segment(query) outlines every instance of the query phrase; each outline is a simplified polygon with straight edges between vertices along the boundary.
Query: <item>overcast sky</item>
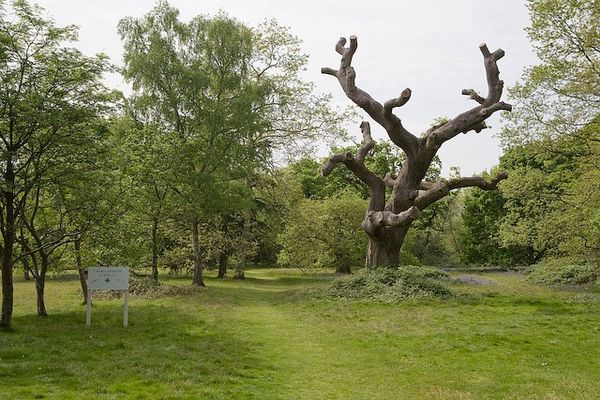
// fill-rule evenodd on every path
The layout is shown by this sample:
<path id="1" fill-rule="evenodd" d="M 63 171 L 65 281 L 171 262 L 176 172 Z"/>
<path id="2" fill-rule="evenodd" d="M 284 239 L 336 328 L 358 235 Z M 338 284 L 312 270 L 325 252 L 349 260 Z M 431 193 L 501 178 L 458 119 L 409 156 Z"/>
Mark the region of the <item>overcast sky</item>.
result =
<path id="1" fill-rule="evenodd" d="M 267 18 L 274 18 L 281 24 L 290 27 L 292 32 L 303 41 L 303 49 L 310 57 L 305 79 L 315 82 L 318 91 L 332 93 L 336 104 L 349 106 L 350 102 L 344 95 L 335 78 L 319 74 L 322 66 L 338 67 L 340 59 L 333 47 L 340 36 L 357 35 L 359 46 L 353 62 L 357 75 L 357 84 L 381 102 L 397 96 L 406 86 L 412 89 L 412 99 L 396 112 L 408 129 L 418 135 L 437 117 L 452 117 L 472 106 L 474 102 L 459 94 L 463 88 L 474 88 L 483 94 L 487 93 L 482 57 L 478 49 L 479 44 L 486 42 L 491 51 L 501 47 L 507 54 L 498 64 L 506 87 L 513 85 L 520 77 L 524 67 L 535 64 L 536 60 L 524 30 L 529 22 L 525 0 L 417 0 L 347 0 L 343 1 L 311 0 L 293 1 L 279 0 L 170 0 L 171 4 L 180 10 L 182 19 L 186 20 L 198 14 L 216 14 L 220 9 L 253 27 Z M 115 64 L 122 64 L 122 46 L 116 31 L 117 21 L 126 16 L 142 17 L 156 2 L 147 0 L 37 0 L 60 25 L 75 24 L 80 27 L 79 49 L 88 54 L 103 52 L 109 55 Z M 491 129 L 459 136 L 445 144 L 439 152 L 446 174 L 450 166 L 458 166 L 464 176 L 480 173 L 496 164 L 501 151 L 495 135 L 501 127 L 500 117 L 496 116 L 488 120 Z M 372 123 L 375 138 L 383 138 L 386 132 Z M 123 83 L 113 76 L 109 85 L 123 89 Z M 350 131 L 358 138 L 360 130 L 356 127 Z"/>

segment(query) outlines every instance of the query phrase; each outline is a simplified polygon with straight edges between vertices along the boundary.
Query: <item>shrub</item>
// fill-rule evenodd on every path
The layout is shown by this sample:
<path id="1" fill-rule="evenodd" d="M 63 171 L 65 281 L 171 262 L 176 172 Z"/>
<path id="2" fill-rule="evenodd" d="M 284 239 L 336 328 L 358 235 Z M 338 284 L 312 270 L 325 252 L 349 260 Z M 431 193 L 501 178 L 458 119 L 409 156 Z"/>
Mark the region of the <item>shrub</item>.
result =
<path id="1" fill-rule="evenodd" d="M 575 262 L 569 259 L 549 259 L 534 265 L 530 268 L 529 280 L 535 283 L 545 285 L 578 285 L 591 284 L 597 281 L 600 277 L 600 267 L 597 262 Z"/>
<path id="2" fill-rule="evenodd" d="M 448 274 L 436 268 L 419 266 L 402 266 L 396 267 L 363 268 L 353 275 L 337 279 L 327 291 L 330 296 L 336 298 L 359 299 L 375 300 L 387 303 L 394 303 L 410 299 L 427 298 L 441 298 L 448 297 L 452 294 L 443 281 L 448 280 Z"/>

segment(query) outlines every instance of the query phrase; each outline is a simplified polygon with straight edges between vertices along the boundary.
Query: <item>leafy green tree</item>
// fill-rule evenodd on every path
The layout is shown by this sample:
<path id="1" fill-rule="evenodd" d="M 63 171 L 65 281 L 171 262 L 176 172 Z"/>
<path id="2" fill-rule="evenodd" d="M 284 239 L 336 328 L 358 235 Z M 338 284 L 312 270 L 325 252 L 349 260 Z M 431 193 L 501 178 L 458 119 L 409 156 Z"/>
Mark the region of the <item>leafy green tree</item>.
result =
<path id="1" fill-rule="evenodd" d="M 303 268 L 335 268 L 336 273 L 351 273 L 351 268 L 361 266 L 364 262 L 364 253 L 366 245 L 366 239 L 361 231 L 360 224 L 364 217 L 364 208 L 367 202 L 353 191 L 344 191 L 334 196 L 319 200 L 303 199 L 293 210 L 288 217 L 284 231 L 280 234 L 279 239 L 282 249 L 278 258 L 279 265 Z"/>
<path id="2" fill-rule="evenodd" d="M 125 53 L 124 76 L 132 82 L 135 93 L 132 102 L 145 123 L 155 123 L 173 150 L 166 161 L 170 184 L 177 195 L 180 218 L 191 226 L 192 250 L 194 257 L 194 284 L 203 285 L 199 235 L 199 226 L 202 218 L 208 215 L 216 215 L 224 207 L 236 203 L 243 204 L 244 194 L 232 189 L 232 185 L 243 189 L 239 181 L 243 177 L 244 163 L 251 160 L 261 152 L 260 148 L 245 147 L 243 142 L 252 126 L 261 124 L 260 116 L 249 113 L 252 94 L 261 89 L 247 84 L 245 77 L 249 70 L 252 36 L 250 30 L 238 22 L 221 15 L 212 20 L 198 16 L 189 23 L 179 22 L 177 10 L 164 3 L 160 4 L 142 19 L 127 18 L 120 22 L 119 31 L 124 41 Z"/>
<path id="3" fill-rule="evenodd" d="M 64 171 L 61 161 L 71 158 L 78 145 L 87 140 L 94 141 L 97 131 L 94 127 L 99 117 L 107 113 L 112 97 L 101 82 L 103 73 L 110 69 L 105 56 L 88 57 L 64 44 L 76 40 L 76 27 L 56 27 L 52 21 L 42 17 L 42 10 L 23 1 L 15 1 L 10 9 L 2 9 L 0 24 L 0 93 L 2 106 L 0 110 L 0 152 L 2 183 L 0 198 L 2 211 L 0 219 L 0 228 L 2 232 L 2 314 L 0 320 L 0 329 L 10 329 L 13 303 L 13 290 L 12 277 L 15 254 L 14 250 L 20 221 L 30 220 L 31 216 L 26 217 L 25 213 L 36 200 L 37 194 Z"/>
<path id="4" fill-rule="evenodd" d="M 515 104 L 515 112 L 508 116 L 508 123 L 502 135 L 502 143 L 507 150 L 500 163 L 510 169 L 509 179 L 501 187 L 506 213 L 500 225 L 499 236 L 504 245 L 528 248 L 528 262 L 535 262 L 542 258 L 568 255 L 588 258 L 597 256 L 597 210 L 600 202 L 595 178 L 598 167 L 598 118 L 600 110 L 600 8 L 596 0 L 529 0 L 531 23 L 528 33 L 541 63 L 526 70 L 521 81 L 509 93 Z"/>
<path id="5" fill-rule="evenodd" d="M 158 281 L 159 258 L 166 245 L 166 226 L 173 211 L 176 193 L 170 185 L 170 173 L 163 168 L 165 161 L 172 157 L 173 148 L 156 126 L 150 123 L 144 124 L 136 120 L 134 115 L 126 115 L 112 123 L 113 143 L 113 161 L 118 167 L 126 188 L 123 192 L 122 203 L 127 209 L 120 221 L 121 228 L 129 233 L 121 252 L 128 265 L 151 268 L 151 278 Z M 137 248 L 135 252 L 130 251 Z"/>
<path id="6" fill-rule="evenodd" d="M 600 206 L 600 196 L 597 190 L 598 150 L 599 136 L 598 119 L 575 134 L 564 136 L 559 139 L 546 139 L 511 149 L 501 158 L 501 164 L 510 170 L 509 179 L 500 187 L 505 201 L 506 213 L 500 226 L 500 237 L 505 245 L 523 246 L 530 249 L 529 262 L 536 262 L 547 256 L 577 256 L 598 257 L 598 210 Z"/>
<path id="7" fill-rule="evenodd" d="M 527 263 L 527 253 L 526 248 L 519 246 L 504 247 L 500 237 L 500 227 L 502 220 L 506 213 L 504 206 L 505 200 L 500 191 L 484 191 L 474 188 L 467 192 L 464 201 L 464 207 L 461 215 L 464 227 L 460 240 L 462 247 L 462 261 L 469 264 L 504 266 Z"/>
<path id="8" fill-rule="evenodd" d="M 282 250 L 277 238 L 285 228 L 288 221 L 288 217 L 295 209 L 303 197 L 301 186 L 287 170 L 278 169 L 262 177 L 260 186 L 256 188 L 256 198 L 258 206 L 256 209 L 256 221 L 257 253 L 255 257 L 255 262 L 260 265 L 274 265 L 277 261 L 278 253 Z"/>
<path id="9" fill-rule="evenodd" d="M 312 95 L 312 85 L 305 83 L 299 76 L 307 58 L 299 50 L 299 41 L 271 20 L 253 30 L 222 13 L 212 17 L 199 16 L 186 23 L 178 20 L 178 10 L 161 1 L 150 13 L 140 19 L 126 18 L 119 23 L 119 30 L 125 46 L 125 78 L 132 82 L 134 91 L 131 102 L 138 120 L 144 124 L 154 124 L 172 150 L 165 163 L 169 185 L 176 194 L 176 217 L 190 227 L 194 260 L 194 284 L 203 285 L 199 225 L 220 216 L 236 213 L 250 220 L 254 203 L 252 196 L 255 177 L 270 167 L 277 152 L 286 148 L 291 151 L 310 143 L 321 129 L 336 133 L 340 116 L 326 107 L 327 96 Z M 244 221 L 248 227 L 252 221 Z"/>
<path id="10" fill-rule="evenodd" d="M 32 174 L 38 177 L 24 207 L 19 222 L 19 232 L 18 237 L 23 253 L 20 258 L 31 258 L 26 264 L 36 283 L 38 315 L 47 315 L 44 297 L 45 279 L 50 267 L 57 266 L 64 255 L 68 244 L 80 242 L 82 237 L 96 224 L 104 218 L 105 188 L 110 185 L 110 180 L 106 173 L 107 141 L 107 121 L 101 118 L 91 119 L 78 127 L 79 130 L 60 141 L 55 137 L 52 146 L 52 152 L 41 156 L 32 163 Z"/>
<path id="11" fill-rule="evenodd" d="M 565 134 L 572 134 L 590 122 L 600 113 L 600 7 L 597 0 L 529 0 L 528 4 L 531 20 L 531 24 L 527 31 L 539 59 L 541 63 L 525 70 L 521 83 L 510 89 L 509 94 L 515 105 L 515 111 L 506 117 L 509 123 L 501 136 L 505 146 L 519 145 L 532 140 L 560 137 Z"/>

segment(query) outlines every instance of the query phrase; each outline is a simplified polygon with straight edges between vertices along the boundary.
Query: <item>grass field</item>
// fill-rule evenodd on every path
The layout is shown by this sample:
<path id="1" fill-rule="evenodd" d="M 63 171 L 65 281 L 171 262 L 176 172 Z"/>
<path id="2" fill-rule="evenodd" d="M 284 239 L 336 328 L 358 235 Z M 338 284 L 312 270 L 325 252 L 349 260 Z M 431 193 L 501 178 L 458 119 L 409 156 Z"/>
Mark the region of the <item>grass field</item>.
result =
<path id="1" fill-rule="evenodd" d="M 313 299 L 305 289 L 329 284 L 333 277 L 321 274 L 306 275 L 294 270 L 250 270 L 245 281 L 207 279 L 208 288 L 184 296 L 156 299 L 130 298 L 129 328 L 121 327 L 121 300 L 100 300 L 94 303 L 92 326 L 85 328 L 85 306 L 80 304 L 77 280 L 57 277 L 47 285 L 48 318 L 36 317 L 33 282 L 16 282 L 14 333 L 0 333 L 0 399 L 391 399 L 600 399 L 600 294 L 589 291 L 554 290 L 530 285 L 518 274 L 484 274 L 490 285 L 453 284 L 457 297 L 447 300 L 415 301 L 399 305 Z M 189 280 L 170 278 L 166 284 L 189 285 Z"/>

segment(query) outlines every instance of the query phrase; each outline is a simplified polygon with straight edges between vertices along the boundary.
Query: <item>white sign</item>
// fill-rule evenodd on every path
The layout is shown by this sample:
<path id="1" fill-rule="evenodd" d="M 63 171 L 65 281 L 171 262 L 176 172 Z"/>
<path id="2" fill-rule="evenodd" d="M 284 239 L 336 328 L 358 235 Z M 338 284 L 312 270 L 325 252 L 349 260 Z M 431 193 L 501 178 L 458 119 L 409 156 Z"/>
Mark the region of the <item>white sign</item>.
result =
<path id="1" fill-rule="evenodd" d="M 124 291 L 123 327 L 128 327 L 128 303 L 129 281 L 129 268 L 125 267 L 93 267 L 88 269 L 88 279 L 87 283 L 88 287 L 87 296 L 86 319 L 86 326 L 90 326 L 91 322 L 91 307 L 93 290 L 111 290 Z"/>
<path id="2" fill-rule="evenodd" d="M 88 269 L 88 289 L 101 290 L 129 290 L 129 269 L 126 267 L 93 267 Z"/>

